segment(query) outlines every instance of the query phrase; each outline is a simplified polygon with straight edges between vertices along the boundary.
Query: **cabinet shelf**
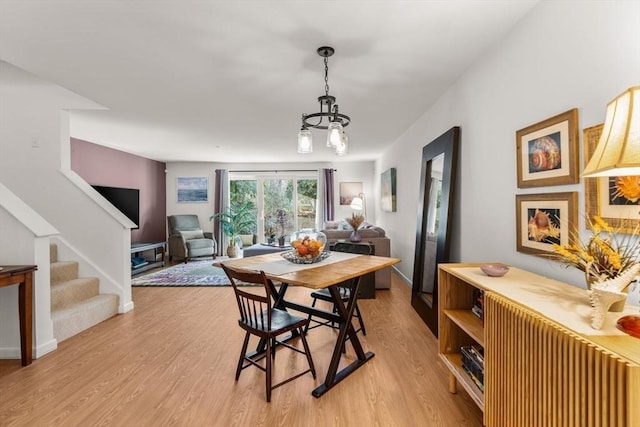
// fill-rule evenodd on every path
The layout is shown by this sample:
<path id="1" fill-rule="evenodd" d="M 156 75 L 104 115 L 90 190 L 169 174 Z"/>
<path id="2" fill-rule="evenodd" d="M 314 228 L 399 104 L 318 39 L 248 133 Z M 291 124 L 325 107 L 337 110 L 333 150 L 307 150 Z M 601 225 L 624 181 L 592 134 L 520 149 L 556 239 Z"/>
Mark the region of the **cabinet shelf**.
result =
<path id="1" fill-rule="evenodd" d="M 484 410 L 484 393 L 475 383 L 471 377 L 466 373 L 462 367 L 462 357 L 460 353 L 448 353 L 439 355 L 452 374 L 456 379 L 458 385 L 462 386 L 476 404 L 481 410 Z"/>
<path id="2" fill-rule="evenodd" d="M 455 309 L 451 310 L 445 309 L 444 314 L 450 319 L 472 338 L 480 345 L 484 348 L 484 328 L 482 320 L 475 315 L 472 311 L 468 310 Z"/>
<path id="3" fill-rule="evenodd" d="M 152 254 L 148 254 L 144 263 L 133 266 L 132 264 L 131 273 L 132 276 L 157 267 L 163 267 L 165 264 L 165 256 L 166 242 L 157 242 L 153 243 L 131 243 L 131 254 L 134 256 L 147 252 L 152 252 Z M 157 259 L 160 254 L 160 260 Z"/>

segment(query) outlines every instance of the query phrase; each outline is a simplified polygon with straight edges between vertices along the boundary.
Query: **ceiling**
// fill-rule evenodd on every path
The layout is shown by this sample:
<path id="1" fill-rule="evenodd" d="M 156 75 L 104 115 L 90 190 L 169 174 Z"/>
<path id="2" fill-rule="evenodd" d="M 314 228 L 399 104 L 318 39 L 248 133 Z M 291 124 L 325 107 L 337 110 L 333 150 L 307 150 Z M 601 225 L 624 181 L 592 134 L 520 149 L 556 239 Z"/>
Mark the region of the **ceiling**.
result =
<path id="1" fill-rule="evenodd" d="M 106 107 L 102 110 L 72 111 L 70 136 L 160 161 L 255 162 L 308 162 L 372 160 L 423 114 L 465 70 L 508 33 L 538 0 L 313 1 L 69 0 L 0 0 L 0 59 Z M 324 145 L 325 131 L 314 130 L 314 154 L 301 155 L 295 149 L 302 114 L 318 111 L 317 97 L 324 94 L 324 64 L 316 49 L 324 45 L 334 46 L 336 53 L 329 60 L 329 93 L 336 97 L 341 111 L 353 120 L 345 129 L 349 137 L 349 154 L 340 158 Z"/>

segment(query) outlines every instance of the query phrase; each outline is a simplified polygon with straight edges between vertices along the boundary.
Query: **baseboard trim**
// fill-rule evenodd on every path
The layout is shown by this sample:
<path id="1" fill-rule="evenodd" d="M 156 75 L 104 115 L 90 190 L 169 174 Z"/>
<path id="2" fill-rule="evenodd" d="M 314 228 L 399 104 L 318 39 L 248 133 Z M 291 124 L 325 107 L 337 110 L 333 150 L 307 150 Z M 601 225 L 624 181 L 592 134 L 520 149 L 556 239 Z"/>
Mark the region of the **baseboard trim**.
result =
<path id="1" fill-rule="evenodd" d="M 47 342 L 34 348 L 32 356 L 36 359 L 45 355 L 57 349 L 57 340 L 54 338 Z M 21 351 L 20 347 L 0 347 L 0 359 L 21 359 Z"/>

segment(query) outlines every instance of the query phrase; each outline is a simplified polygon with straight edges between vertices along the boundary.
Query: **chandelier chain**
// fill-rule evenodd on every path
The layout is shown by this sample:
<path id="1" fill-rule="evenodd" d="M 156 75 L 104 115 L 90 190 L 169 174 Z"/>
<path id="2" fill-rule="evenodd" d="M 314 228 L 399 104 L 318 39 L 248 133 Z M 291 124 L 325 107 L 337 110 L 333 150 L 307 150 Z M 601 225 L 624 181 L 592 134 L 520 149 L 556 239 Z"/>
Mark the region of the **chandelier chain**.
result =
<path id="1" fill-rule="evenodd" d="M 328 57 L 325 56 L 324 58 L 325 70 L 325 93 L 328 97 L 329 92 L 328 75 Z"/>

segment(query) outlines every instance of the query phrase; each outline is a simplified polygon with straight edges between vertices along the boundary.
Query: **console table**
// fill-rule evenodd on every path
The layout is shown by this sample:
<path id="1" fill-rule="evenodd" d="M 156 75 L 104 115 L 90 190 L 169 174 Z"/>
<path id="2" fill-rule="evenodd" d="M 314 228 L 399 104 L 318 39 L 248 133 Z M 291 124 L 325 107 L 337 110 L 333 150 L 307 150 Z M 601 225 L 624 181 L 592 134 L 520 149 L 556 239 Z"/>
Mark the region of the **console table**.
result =
<path id="1" fill-rule="evenodd" d="M 37 265 L 13 265 L 11 266 L 0 266 L 0 287 L 8 286 L 17 284 L 19 287 L 19 321 L 21 348 L 21 362 L 24 367 L 32 363 L 32 327 L 33 307 L 32 302 L 33 296 L 33 272 L 37 270 Z"/>
<path id="2" fill-rule="evenodd" d="M 484 412 L 484 424 L 488 427 L 521 426 L 583 426 L 640 427 L 640 339 L 629 336 L 616 329 L 615 321 L 624 314 L 637 313 L 637 307 L 627 306 L 623 313 L 608 313 L 601 331 L 590 327 L 591 308 L 587 291 L 567 284 L 512 267 L 504 277 L 488 277 L 479 270 L 479 264 L 439 264 L 439 355 L 450 373 L 450 392 L 461 386 Z M 479 359 L 482 389 L 465 370 L 465 347 L 484 349 L 484 355 Z M 483 292 L 483 319 L 479 318 L 473 311 L 478 290 Z"/>
<path id="3" fill-rule="evenodd" d="M 156 267 L 163 267 L 165 263 L 166 242 L 146 243 L 139 243 L 131 243 L 131 250 L 132 258 L 141 254 L 153 251 L 153 255 L 151 258 L 148 254 L 145 259 L 144 263 L 136 265 L 132 264 L 132 270 L 131 274 L 135 275 Z M 158 254 L 162 255 L 160 261 L 156 259 Z"/>

